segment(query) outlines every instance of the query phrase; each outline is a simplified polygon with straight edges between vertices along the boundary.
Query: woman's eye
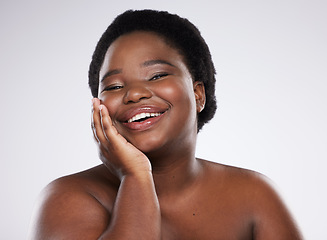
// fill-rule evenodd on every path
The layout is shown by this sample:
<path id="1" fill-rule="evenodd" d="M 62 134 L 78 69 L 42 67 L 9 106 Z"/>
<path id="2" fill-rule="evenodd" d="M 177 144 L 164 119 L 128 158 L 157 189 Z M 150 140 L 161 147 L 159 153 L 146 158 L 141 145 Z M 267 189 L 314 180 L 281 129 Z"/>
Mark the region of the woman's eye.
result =
<path id="1" fill-rule="evenodd" d="M 103 91 L 108 91 L 117 90 L 122 88 L 122 86 L 118 85 L 112 85 L 114 86 L 109 86 L 103 89 Z"/>
<path id="2" fill-rule="evenodd" d="M 156 80 L 166 76 L 168 76 L 168 74 L 166 73 L 160 73 L 162 74 L 157 74 L 153 76 L 153 77 L 148 80 L 152 81 L 150 80 Z"/>

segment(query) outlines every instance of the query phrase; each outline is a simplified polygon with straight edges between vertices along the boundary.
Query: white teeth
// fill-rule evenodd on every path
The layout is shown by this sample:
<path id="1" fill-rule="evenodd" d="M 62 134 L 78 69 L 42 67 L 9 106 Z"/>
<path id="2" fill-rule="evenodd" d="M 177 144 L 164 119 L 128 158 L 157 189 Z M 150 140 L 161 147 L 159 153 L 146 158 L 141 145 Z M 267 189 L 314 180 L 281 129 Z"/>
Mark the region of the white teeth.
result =
<path id="1" fill-rule="evenodd" d="M 139 114 L 138 114 L 134 116 L 126 122 L 128 122 L 128 123 L 132 122 L 148 117 L 155 117 L 161 115 L 161 113 L 141 113 Z"/>

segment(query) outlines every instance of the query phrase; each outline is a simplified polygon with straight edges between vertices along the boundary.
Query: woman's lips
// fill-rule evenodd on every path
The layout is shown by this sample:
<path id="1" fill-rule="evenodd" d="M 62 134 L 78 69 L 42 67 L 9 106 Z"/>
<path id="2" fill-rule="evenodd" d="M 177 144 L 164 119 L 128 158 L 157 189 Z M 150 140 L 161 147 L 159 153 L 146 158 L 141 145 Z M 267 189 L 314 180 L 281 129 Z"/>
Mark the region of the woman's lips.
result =
<path id="1" fill-rule="evenodd" d="M 149 118 L 156 117 L 162 114 L 163 113 L 146 113 L 142 112 L 144 113 L 140 113 L 134 116 L 128 120 L 127 121 L 128 123 L 132 122 L 139 121 L 139 122 L 144 121 L 145 118 Z"/>
<path id="2" fill-rule="evenodd" d="M 153 126 L 156 123 L 162 118 L 165 113 L 163 113 L 158 116 L 145 119 L 144 121 L 138 122 L 124 122 L 123 125 L 128 128 L 132 130 L 146 130 Z"/>
<path id="3" fill-rule="evenodd" d="M 145 130 L 149 128 L 156 123 L 161 119 L 168 109 L 159 108 L 159 107 L 148 106 L 144 106 L 142 107 L 133 109 L 124 113 L 124 120 L 120 122 L 127 128 L 131 130 Z"/>

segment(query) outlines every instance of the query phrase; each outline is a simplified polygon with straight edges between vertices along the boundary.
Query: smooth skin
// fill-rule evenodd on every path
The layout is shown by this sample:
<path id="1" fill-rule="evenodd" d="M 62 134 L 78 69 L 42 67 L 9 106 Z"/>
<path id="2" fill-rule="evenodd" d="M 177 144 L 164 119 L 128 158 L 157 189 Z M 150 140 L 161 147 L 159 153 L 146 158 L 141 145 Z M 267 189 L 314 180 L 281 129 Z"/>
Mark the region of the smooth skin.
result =
<path id="1" fill-rule="evenodd" d="M 302 239 L 288 211 L 265 177 L 252 171 L 228 166 L 195 158 L 195 150 L 197 134 L 197 115 L 205 105 L 205 93 L 203 84 L 193 80 L 179 52 L 168 44 L 158 35 L 148 32 L 134 32 L 119 37 L 109 48 L 100 72 L 99 99 L 93 99 L 92 127 L 102 164 L 89 170 L 58 179 L 48 185 L 43 192 L 33 225 L 30 239 L 133 239 L 192 240 L 235 239 L 279 240 Z M 142 122 L 129 122 L 128 120 L 142 112 L 159 114 Z"/>

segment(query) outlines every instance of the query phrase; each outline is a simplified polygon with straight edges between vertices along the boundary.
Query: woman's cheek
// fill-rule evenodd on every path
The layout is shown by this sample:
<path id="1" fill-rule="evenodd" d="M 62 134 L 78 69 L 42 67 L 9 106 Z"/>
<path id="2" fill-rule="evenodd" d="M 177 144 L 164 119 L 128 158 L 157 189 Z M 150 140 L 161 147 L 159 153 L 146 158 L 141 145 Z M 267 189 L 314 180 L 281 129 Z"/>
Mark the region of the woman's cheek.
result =
<path id="1" fill-rule="evenodd" d="M 178 78 L 176 79 L 172 79 L 172 80 L 174 84 L 167 84 L 167 86 L 161 88 L 164 96 L 169 96 L 169 100 L 168 100 L 173 106 L 177 107 L 180 112 L 181 116 L 183 113 L 185 118 L 186 117 L 189 119 L 194 118 L 196 119 L 197 112 L 196 111 L 196 104 L 193 86 L 192 81 L 191 79 L 184 78 L 182 79 Z"/>
<path id="2" fill-rule="evenodd" d="M 164 81 L 156 86 L 156 91 L 159 96 L 165 99 L 173 104 L 173 102 L 177 102 L 182 101 L 189 97 L 188 90 L 186 86 L 179 80 L 181 79 L 172 79 L 168 81 Z"/>
<path id="3" fill-rule="evenodd" d="M 119 103 L 122 101 L 118 99 L 117 96 L 109 94 L 103 94 L 100 98 L 101 104 L 105 105 L 109 112 L 109 115 L 112 116 L 114 115 L 119 106 Z"/>

